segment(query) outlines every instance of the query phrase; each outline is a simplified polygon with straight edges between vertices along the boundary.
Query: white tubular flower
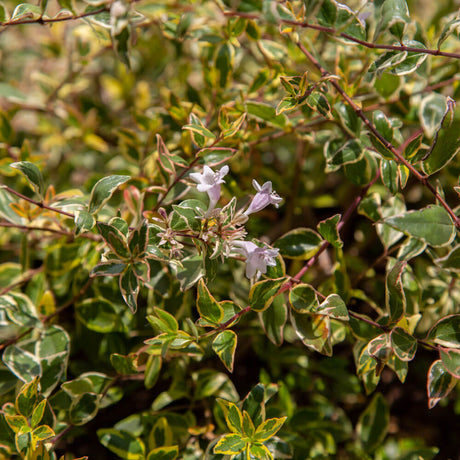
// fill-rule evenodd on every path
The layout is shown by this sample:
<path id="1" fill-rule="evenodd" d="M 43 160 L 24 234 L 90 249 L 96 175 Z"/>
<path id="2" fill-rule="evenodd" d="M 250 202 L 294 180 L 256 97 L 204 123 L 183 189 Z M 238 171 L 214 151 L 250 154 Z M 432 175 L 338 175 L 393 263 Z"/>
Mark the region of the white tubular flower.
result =
<path id="1" fill-rule="evenodd" d="M 257 192 L 249 206 L 247 210 L 243 214 L 247 216 L 252 213 L 258 212 L 272 203 L 276 208 L 283 200 L 276 192 L 272 190 L 272 185 L 271 181 L 265 182 L 261 187 L 256 180 L 253 180 L 253 185 Z"/>
<path id="2" fill-rule="evenodd" d="M 190 178 L 197 183 L 197 190 L 201 192 L 205 192 L 208 194 L 210 201 L 208 212 L 209 213 L 213 210 L 220 197 L 221 189 L 220 183 L 221 184 L 226 182 L 222 179 L 229 171 L 229 167 L 225 164 L 219 171 L 215 172 L 210 168 L 208 166 L 204 166 L 203 173 L 191 173 Z"/>
<path id="3" fill-rule="evenodd" d="M 233 249 L 246 257 L 246 277 L 250 279 L 254 277 L 259 272 L 265 274 L 268 266 L 276 266 L 276 257 L 278 256 L 279 250 L 266 247 L 260 247 L 253 243 L 248 241 L 233 241 Z"/>

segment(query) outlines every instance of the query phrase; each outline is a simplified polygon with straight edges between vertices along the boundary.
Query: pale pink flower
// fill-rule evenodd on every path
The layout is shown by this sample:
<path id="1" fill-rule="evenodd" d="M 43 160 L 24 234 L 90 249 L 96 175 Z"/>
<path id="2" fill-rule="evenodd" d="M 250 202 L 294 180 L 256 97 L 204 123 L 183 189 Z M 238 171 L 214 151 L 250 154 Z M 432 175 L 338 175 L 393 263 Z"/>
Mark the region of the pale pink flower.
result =
<path id="1" fill-rule="evenodd" d="M 197 190 L 201 192 L 205 192 L 208 194 L 210 202 L 208 212 L 208 214 L 213 210 L 218 201 L 220 197 L 221 189 L 221 184 L 225 182 L 223 178 L 229 171 L 229 167 L 225 164 L 219 171 L 215 172 L 210 168 L 208 166 L 204 166 L 203 173 L 191 173 L 190 178 L 197 183 Z"/>
<path id="2" fill-rule="evenodd" d="M 256 180 L 253 180 L 253 185 L 257 192 L 249 206 L 243 214 L 247 216 L 252 213 L 257 212 L 272 204 L 277 208 L 282 201 L 282 198 L 274 191 L 272 189 L 272 185 L 271 181 L 265 182 L 261 187 Z"/>
<path id="3" fill-rule="evenodd" d="M 246 277 L 252 278 L 259 272 L 265 274 L 268 266 L 276 266 L 276 257 L 278 256 L 279 250 L 266 247 L 260 247 L 249 241 L 233 241 L 233 249 L 237 252 L 243 255 L 246 259 Z"/>

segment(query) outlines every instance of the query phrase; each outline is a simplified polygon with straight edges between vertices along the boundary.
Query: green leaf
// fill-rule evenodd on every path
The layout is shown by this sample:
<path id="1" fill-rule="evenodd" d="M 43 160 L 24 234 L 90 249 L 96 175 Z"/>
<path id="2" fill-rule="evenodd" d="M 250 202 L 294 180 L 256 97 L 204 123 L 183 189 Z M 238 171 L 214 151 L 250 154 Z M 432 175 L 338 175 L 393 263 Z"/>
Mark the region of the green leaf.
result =
<path id="1" fill-rule="evenodd" d="M 99 429 L 97 432 L 101 444 L 123 459 L 130 460 L 145 460 L 145 447 L 143 442 L 138 438 L 127 432 L 114 429 Z"/>
<path id="2" fill-rule="evenodd" d="M 453 33 L 457 31 L 460 26 L 460 18 L 457 16 L 445 24 L 441 33 L 438 40 L 437 47 L 439 49 L 444 41 Z"/>
<path id="3" fill-rule="evenodd" d="M 423 163 L 423 169 L 426 174 L 431 175 L 442 169 L 445 166 L 454 158 L 460 149 L 460 122 L 453 122 L 448 128 L 444 128 L 440 130 L 436 143 L 429 156 Z"/>
<path id="4" fill-rule="evenodd" d="M 28 98 L 27 94 L 23 92 L 14 86 L 8 83 L 4 82 L 0 82 L 0 97 L 15 102 L 24 102 Z M 5 22 L 1 18 L 3 9 L 3 16 L 6 12 L 4 5 L 0 2 L 0 22 Z"/>
<path id="5" fill-rule="evenodd" d="M 175 317 L 166 311 L 161 309 L 157 307 L 154 307 L 154 312 L 157 317 L 150 315 L 146 318 L 151 324 L 155 326 L 163 333 L 177 333 L 179 329 L 179 325 Z"/>
<path id="6" fill-rule="evenodd" d="M 436 360 L 431 364 L 427 377 L 427 384 L 428 406 L 431 410 L 438 402 L 449 394 L 456 385 L 457 381 L 445 368 L 441 360 Z"/>
<path id="7" fill-rule="evenodd" d="M 153 388 L 158 380 L 162 366 L 162 360 L 161 356 L 150 355 L 147 361 L 146 368 L 144 374 L 144 384 L 147 390 Z"/>
<path id="8" fill-rule="evenodd" d="M 397 76 L 402 76 L 410 74 L 419 68 L 423 62 L 427 59 L 428 55 L 427 53 L 422 51 L 418 52 L 405 52 L 391 51 L 381 58 L 383 59 L 387 59 L 387 63 L 391 63 L 393 60 L 393 65 L 389 66 L 386 70 Z M 426 48 L 424 44 L 418 41 L 405 39 L 401 42 L 404 46 L 412 48 L 417 48 L 422 50 Z M 399 42 L 394 45 L 399 46 Z"/>
<path id="9" fill-rule="evenodd" d="M 22 3 L 18 5 L 15 8 L 11 17 L 11 20 L 17 20 L 24 16 L 28 17 L 32 17 L 41 16 L 42 12 L 41 8 L 39 6 L 27 3 Z"/>
<path id="10" fill-rule="evenodd" d="M 118 34 L 112 36 L 113 47 L 118 57 L 123 64 L 125 64 L 128 69 L 130 69 L 130 62 L 129 55 L 131 38 L 130 27 L 128 26 L 122 29 Z"/>
<path id="11" fill-rule="evenodd" d="M 260 48 L 263 52 L 266 57 L 277 62 L 283 61 L 285 59 L 287 54 L 287 50 L 284 45 L 280 42 L 275 41 L 266 39 L 261 39 L 257 41 Z"/>
<path id="12" fill-rule="evenodd" d="M 112 353 L 110 356 L 110 361 L 112 365 L 118 374 L 125 375 L 132 375 L 138 373 L 137 364 L 137 355 L 133 354 L 127 356 L 116 353 Z"/>
<path id="13" fill-rule="evenodd" d="M 365 321 L 371 319 L 365 315 L 359 315 L 359 317 L 363 317 L 365 320 L 358 319 L 353 316 L 350 316 L 349 321 L 349 325 L 353 333 L 357 338 L 361 340 L 368 341 L 374 338 L 380 334 L 381 330 L 375 326 Z"/>
<path id="14" fill-rule="evenodd" d="M 431 329 L 428 336 L 429 338 L 434 340 L 439 345 L 450 348 L 460 348 L 460 314 L 453 314 L 440 319 Z"/>
<path id="15" fill-rule="evenodd" d="M 433 92 L 423 98 L 419 108 L 419 117 L 423 128 L 427 137 L 432 138 L 436 132 L 438 130 L 446 112 L 447 106 L 446 97 L 438 93 Z"/>
<path id="16" fill-rule="evenodd" d="M 228 401 L 226 404 L 227 406 L 227 411 L 225 415 L 226 420 L 228 428 L 234 433 L 242 435 L 243 433 L 243 421 L 242 414 L 238 407 L 233 403 Z"/>
<path id="17" fill-rule="evenodd" d="M 403 361 L 411 361 L 415 356 L 417 348 L 417 339 L 400 327 L 397 327 L 392 330 L 390 335 L 391 345 L 393 350 L 397 357 Z"/>
<path id="18" fill-rule="evenodd" d="M 390 358 L 386 364 L 394 371 L 401 383 L 404 383 L 408 373 L 408 362 L 406 361 L 401 360 L 396 354 L 391 354 Z"/>
<path id="19" fill-rule="evenodd" d="M 93 228 L 96 223 L 96 220 L 93 215 L 92 215 L 85 210 L 79 210 L 74 213 L 75 231 L 75 235 L 78 236 L 83 233 L 89 231 Z"/>
<path id="20" fill-rule="evenodd" d="M 460 273 L 460 245 L 457 245 L 444 257 L 436 260 L 437 264 L 444 269 L 458 273 Z"/>
<path id="21" fill-rule="evenodd" d="M 137 299 L 140 287 L 138 280 L 135 275 L 131 267 L 127 266 L 125 271 L 120 275 L 119 282 L 120 291 L 126 304 L 128 305 L 131 310 L 133 314 L 137 311 Z"/>
<path id="22" fill-rule="evenodd" d="M 342 248 L 343 244 L 338 231 L 338 225 L 341 218 L 341 214 L 337 214 L 320 222 L 317 226 L 319 232 L 323 238 L 337 248 Z"/>
<path id="23" fill-rule="evenodd" d="M 110 245 L 110 239 L 115 238 L 123 243 L 118 242 L 115 244 L 123 244 L 126 248 L 123 250 L 127 252 L 127 247 L 126 236 L 121 225 L 120 219 L 112 219 L 115 225 L 107 224 L 103 222 L 97 222 L 97 227 L 100 234 L 106 243 Z"/>
<path id="24" fill-rule="evenodd" d="M 406 307 L 406 299 L 402 283 L 402 276 L 407 262 L 399 260 L 387 274 L 385 288 L 385 300 L 386 308 L 393 323 L 396 323 L 404 316 Z"/>
<path id="25" fill-rule="evenodd" d="M 192 132 L 192 135 L 195 134 L 194 141 L 200 148 L 204 147 L 206 143 L 206 139 L 214 140 L 216 137 L 213 133 L 206 128 L 203 123 L 195 114 L 191 113 L 189 119 L 189 124 L 185 125 L 182 129 L 188 130 Z"/>
<path id="26" fill-rule="evenodd" d="M 377 36 L 383 31 L 387 29 L 400 40 L 402 39 L 406 26 L 410 22 L 409 11 L 406 0 L 384 0 L 381 12 L 381 20 L 377 28 L 376 35 Z"/>
<path id="27" fill-rule="evenodd" d="M 444 246 L 452 242 L 456 233 L 455 226 L 450 216 L 444 208 L 440 206 L 434 205 L 415 211 L 410 211 L 384 219 L 384 222 L 392 227 L 405 233 L 410 236 L 421 239 L 431 246 L 438 247 Z"/>
<path id="28" fill-rule="evenodd" d="M 69 413 L 70 422 L 74 425 L 83 425 L 95 417 L 99 409 L 100 399 L 101 401 L 101 396 L 94 393 L 83 393 L 73 400 L 70 408 Z"/>
<path id="29" fill-rule="evenodd" d="M 440 349 L 440 356 L 443 364 L 446 370 L 456 379 L 460 379 L 460 350 L 454 349 Z"/>
<path id="30" fill-rule="evenodd" d="M 398 165 L 395 161 L 391 160 L 387 160 L 381 157 L 380 163 L 381 177 L 384 184 L 394 196 L 399 190 L 399 174 Z"/>
<path id="31" fill-rule="evenodd" d="M 323 93 L 319 91 L 312 92 L 314 93 L 309 94 L 305 102 L 312 110 L 316 110 L 319 114 L 327 118 L 331 115 L 331 107 L 327 98 Z"/>
<path id="32" fill-rule="evenodd" d="M 296 312 L 301 313 L 315 313 L 318 307 L 318 302 L 316 293 L 315 289 L 311 286 L 307 284 L 299 284 L 289 291 L 289 301 L 291 306 Z"/>
<path id="33" fill-rule="evenodd" d="M 9 222 L 21 225 L 24 223 L 23 218 L 16 213 L 13 209 L 12 205 L 14 206 L 15 201 L 13 199 L 7 191 L 0 188 L 0 216 Z"/>
<path id="34" fill-rule="evenodd" d="M 161 446 L 163 447 L 158 447 L 150 451 L 147 456 L 146 460 L 175 460 L 179 453 L 179 446 Z"/>
<path id="35" fill-rule="evenodd" d="M 361 142 L 354 139 L 344 143 L 340 140 L 336 140 L 328 143 L 325 150 L 328 164 L 327 171 L 335 171 L 340 167 L 346 165 L 356 163 L 364 157 L 365 150 Z"/>
<path id="36" fill-rule="evenodd" d="M 220 439 L 214 447 L 213 451 L 215 454 L 219 454 L 230 455 L 237 454 L 241 452 L 245 449 L 247 443 L 245 439 L 244 439 L 238 434 L 227 434 Z"/>
<path id="37" fill-rule="evenodd" d="M 401 82 L 399 77 L 395 75 L 388 73 L 384 73 L 380 75 L 377 73 L 374 85 L 374 87 L 382 97 L 388 98 L 394 94 L 399 89 Z"/>
<path id="38" fill-rule="evenodd" d="M 260 281 L 254 284 L 251 289 L 249 295 L 249 304 L 251 305 L 251 309 L 255 311 L 260 312 L 266 310 L 270 306 L 281 287 L 286 280 L 283 277 L 278 279 L 269 279 Z"/>
<path id="39" fill-rule="evenodd" d="M 276 109 L 269 105 L 253 101 L 246 103 L 246 107 L 248 115 L 251 115 L 275 126 L 283 129 L 286 124 L 286 118 L 284 114 L 276 115 Z"/>
<path id="40" fill-rule="evenodd" d="M 283 342 L 283 334 L 288 312 L 286 303 L 283 297 L 281 296 L 275 298 L 273 302 L 269 308 L 259 314 L 260 321 L 263 329 L 270 341 L 277 346 L 281 346 Z"/>
<path id="41" fill-rule="evenodd" d="M 361 20 L 357 15 L 357 14 L 350 9 L 345 4 L 337 3 L 337 17 L 335 25 L 336 28 L 353 37 L 359 40 L 366 40 L 367 37 L 365 24 Z M 340 41 L 347 43 L 354 43 L 356 42 L 345 39 L 341 36 L 339 36 Z"/>
<path id="42" fill-rule="evenodd" d="M 171 428 L 166 417 L 162 416 L 156 421 L 151 430 L 149 436 L 149 445 L 151 448 L 156 447 L 167 446 L 171 446 L 173 439 L 173 433 Z"/>
<path id="43" fill-rule="evenodd" d="M 5 414 L 5 417 L 6 421 L 11 429 L 16 433 L 20 432 L 21 431 L 25 431 L 28 427 L 29 429 L 28 425 L 27 418 L 21 415 L 13 415 Z"/>
<path id="44" fill-rule="evenodd" d="M 331 0 L 326 0 L 322 2 L 321 7 L 316 18 L 319 24 L 323 26 L 329 27 L 333 27 L 335 24 L 337 16 L 337 5 L 335 1 Z"/>
<path id="45" fill-rule="evenodd" d="M 9 370 L 21 380 L 25 382 L 30 382 L 36 377 L 40 377 L 40 383 L 41 393 L 46 396 L 51 393 L 60 380 L 66 370 L 68 357 L 70 346 L 70 340 L 69 336 L 65 330 L 58 326 L 53 325 L 44 330 L 40 335 L 38 339 L 28 339 L 7 347 L 3 353 L 2 360 Z"/>
<path id="46" fill-rule="evenodd" d="M 224 42 L 218 49 L 215 63 L 219 74 L 219 86 L 222 88 L 226 88 L 229 77 L 232 71 L 235 52 L 234 47 L 228 42 Z"/>
<path id="47" fill-rule="evenodd" d="M 247 411 L 243 411 L 243 425 L 242 423 L 243 432 L 247 437 L 251 438 L 254 436 L 255 430 L 254 424 L 251 419 Z"/>
<path id="48" fill-rule="evenodd" d="M 218 334 L 215 338 L 212 343 L 212 348 L 227 369 L 231 372 L 233 371 L 234 357 L 235 352 L 237 343 L 237 335 L 233 331 L 229 330 L 224 330 Z"/>
<path id="49" fill-rule="evenodd" d="M 97 213 L 112 196 L 115 191 L 118 187 L 126 182 L 132 178 L 130 176 L 116 175 L 110 175 L 112 176 L 105 177 L 101 179 L 96 183 L 92 189 L 89 203 L 88 208 L 89 213 L 93 214 Z"/>
<path id="50" fill-rule="evenodd" d="M 172 269 L 175 273 L 180 283 L 180 288 L 184 291 L 190 288 L 198 282 L 205 274 L 203 264 L 203 257 L 200 255 L 192 255 L 194 256 L 185 257 L 181 262 L 182 267 L 172 265 Z"/>
<path id="51" fill-rule="evenodd" d="M 361 377 L 367 394 L 372 393 L 375 389 L 380 379 L 380 375 L 377 371 L 377 360 L 370 355 L 368 349 L 368 343 L 358 342 L 355 347 L 355 352 L 358 351 L 358 356 L 354 359 L 356 360 L 357 374 Z"/>
<path id="52" fill-rule="evenodd" d="M 328 356 L 332 356 L 331 328 L 329 316 L 309 314 L 300 314 L 293 310 L 291 312 L 291 323 L 297 335 L 306 346 Z"/>
<path id="53" fill-rule="evenodd" d="M 197 308 L 200 315 L 204 319 L 212 324 L 218 325 L 222 321 L 224 314 L 224 312 L 222 308 L 209 291 L 207 287 L 201 278 L 198 284 L 197 304 Z"/>
<path id="54" fill-rule="evenodd" d="M 265 404 L 267 397 L 266 393 L 266 389 L 264 385 L 259 383 L 251 389 L 251 390 L 245 398 L 243 402 L 242 410 L 248 413 L 251 419 L 255 425 L 259 425 L 265 418 Z"/>
<path id="55" fill-rule="evenodd" d="M 101 263 L 94 267 L 91 272 L 91 277 L 98 276 L 116 276 L 121 274 L 125 270 L 127 265 L 123 262 L 118 260 L 112 260 L 105 262 Z"/>
<path id="56" fill-rule="evenodd" d="M 373 357 L 377 362 L 377 366 L 376 373 L 379 375 L 383 369 L 383 366 L 387 363 L 391 356 L 392 352 L 390 341 L 389 334 L 383 333 L 371 340 L 368 344 L 367 348 L 369 355 Z"/>
<path id="57" fill-rule="evenodd" d="M 331 318 L 336 319 L 342 321 L 348 321 L 349 319 L 348 311 L 345 303 L 339 295 L 335 294 L 330 294 L 319 306 L 316 310 L 315 314 L 316 313 L 329 316 Z"/>
<path id="58" fill-rule="evenodd" d="M 48 400 L 44 399 L 38 403 L 34 408 L 31 416 L 30 423 L 32 428 L 35 428 L 41 421 L 45 412 L 45 410 L 47 406 L 47 401 Z"/>
<path id="59" fill-rule="evenodd" d="M 35 343 L 35 353 L 40 360 L 41 370 L 40 386 L 42 395 L 48 396 L 61 380 L 67 369 L 67 365 L 70 351 L 70 338 L 68 333 L 61 327 L 56 325 L 52 325 L 45 330 L 41 335 L 39 340 Z"/>
<path id="60" fill-rule="evenodd" d="M 276 109 L 276 115 L 278 115 L 286 111 L 292 110 L 296 108 L 299 104 L 298 98 L 289 96 L 288 97 L 284 97 L 279 103 Z"/>
<path id="61" fill-rule="evenodd" d="M 285 234 L 275 241 L 273 247 L 280 249 L 280 254 L 284 257 L 295 259 L 306 260 L 312 257 L 318 250 L 323 242 L 320 236 L 313 230 L 306 228 L 298 228 Z"/>
<path id="62" fill-rule="evenodd" d="M 378 392 L 373 398 L 371 402 L 360 416 L 357 425 L 357 434 L 362 445 L 366 452 L 371 453 L 381 444 L 387 435 L 389 423 L 389 408 L 383 396 Z"/>
<path id="63" fill-rule="evenodd" d="M 287 418 L 288 417 L 283 417 L 279 418 L 272 418 L 265 421 L 257 427 L 254 437 L 256 441 L 262 442 L 266 441 L 276 434 L 281 428 Z"/>
<path id="64" fill-rule="evenodd" d="M 44 181 L 40 171 L 36 165 L 28 161 L 21 161 L 10 164 L 11 167 L 19 170 L 26 178 L 34 191 L 42 198 L 43 198 L 45 191 Z"/>
<path id="65" fill-rule="evenodd" d="M 123 329 L 121 318 L 119 313 L 113 304 L 102 298 L 90 298 L 77 303 L 76 306 L 76 314 L 78 319 L 90 330 L 101 333 L 106 333 L 120 331 Z"/>
<path id="66" fill-rule="evenodd" d="M 41 425 L 33 430 L 32 435 L 33 440 L 36 442 L 42 442 L 46 440 L 55 436 L 55 434 L 54 430 L 50 427 L 46 425 Z"/>
<path id="67" fill-rule="evenodd" d="M 32 381 L 22 386 L 20 391 L 17 396 L 15 401 L 15 405 L 17 412 L 25 417 L 30 417 L 37 402 L 39 397 L 38 390 L 39 378 L 35 377 Z"/>
<path id="68" fill-rule="evenodd" d="M 398 260 L 403 260 L 407 261 L 411 259 L 424 252 L 428 245 L 423 241 L 412 237 L 408 237 L 404 243 L 400 247 L 398 251 L 397 256 Z"/>

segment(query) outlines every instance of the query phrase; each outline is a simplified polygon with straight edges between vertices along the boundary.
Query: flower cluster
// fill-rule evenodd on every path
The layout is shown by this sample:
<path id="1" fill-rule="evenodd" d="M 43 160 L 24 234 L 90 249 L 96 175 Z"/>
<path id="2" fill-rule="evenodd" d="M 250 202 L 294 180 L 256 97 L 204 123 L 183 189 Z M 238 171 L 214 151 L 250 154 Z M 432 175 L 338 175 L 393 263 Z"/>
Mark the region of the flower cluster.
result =
<path id="1" fill-rule="evenodd" d="M 244 211 L 238 213 L 233 220 L 233 228 L 227 228 L 227 231 L 220 234 L 223 236 L 225 251 L 228 255 L 232 250 L 235 252 L 244 256 L 246 261 L 246 277 L 252 278 L 261 274 L 265 274 L 268 266 L 276 266 L 276 258 L 280 250 L 267 247 L 261 247 L 250 241 L 241 240 L 236 238 L 243 237 L 246 233 L 240 226 L 244 224 L 248 219 L 249 215 L 260 211 L 272 203 L 277 208 L 283 199 L 272 189 L 272 183 L 269 181 L 260 186 L 256 180 L 253 180 L 253 185 L 257 193 Z M 219 171 L 215 172 L 205 165 L 202 173 L 194 173 L 190 174 L 190 178 L 197 183 L 197 190 L 201 192 L 207 192 L 209 199 L 209 206 L 204 218 L 208 218 L 212 215 L 217 215 L 215 208 L 221 193 L 221 184 L 225 182 L 222 178 L 229 173 L 229 168 L 225 165 Z M 204 237 L 208 240 L 209 236 Z"/>

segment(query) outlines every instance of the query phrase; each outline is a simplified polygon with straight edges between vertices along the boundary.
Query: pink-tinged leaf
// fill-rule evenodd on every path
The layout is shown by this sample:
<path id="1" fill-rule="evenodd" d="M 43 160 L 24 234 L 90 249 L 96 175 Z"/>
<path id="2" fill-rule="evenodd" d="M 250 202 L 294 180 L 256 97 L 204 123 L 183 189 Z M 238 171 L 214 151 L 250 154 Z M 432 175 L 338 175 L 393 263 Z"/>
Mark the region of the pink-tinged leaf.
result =
<path id="1" fill-rule="evenodd" d="M 133 314 L 137 311 L 137 299 L 139 291 L 139 286 L 138 281 L 131 267 L 129 265 L 119 279 L 119 285 L 121 293 L 125 302 L 130 308 Z"/>
<path id="2" fill-rule="evenodd" d="M 297 335 L 306 346 L 328 356 L 332 356 L 332 346 L 330 320 L 328 316 L 311 314 L 300 314 L 292 310 L 291 313 L 291 322 Z"/>
<path id="3" fill-rule="evenodd" d="M 446 316 L 438 321 L 431 329 L 428 335 L 429 339 L 434 339 L 435 342 L 445 347 L 452 348 L 460 348 L 460 314 Z"/>
<path id="4" fill-rule="evenodd" d="M 435 360 L 432 364 L 428 372 L 427 381 L 428 407 L 431 409 L 442 399 L 448 395 L 456 385 L 457 381 L 445 368 L 441 360 Z"/>
<path id="5" fill-rule="evenodd" d="M 440 357 L 445 368 L 451 375 L 457 379 L 460 379 L 460 350 L 454 349 L 440 349 Z"/>
<path id="6" fill-rule="evenodd" d="M 400 327 L 397 327 L 392 330 L 390 335 L 391 345 L 393 350 L 397 357 L 403 361 L 410 361 L 414 358 L 417 348 L 417 339 Z"/>
<path id="7" fill-rule="evenodd" d="M 406 306 L 406 300 L 402 283 L 402 274 L 407 262 L 403 261 L 398 261 L 388 273 L 386 279 L 385 300 L 388 313 L 392 322 L 396 323 L 401 319 L 405 312 Z"/>

